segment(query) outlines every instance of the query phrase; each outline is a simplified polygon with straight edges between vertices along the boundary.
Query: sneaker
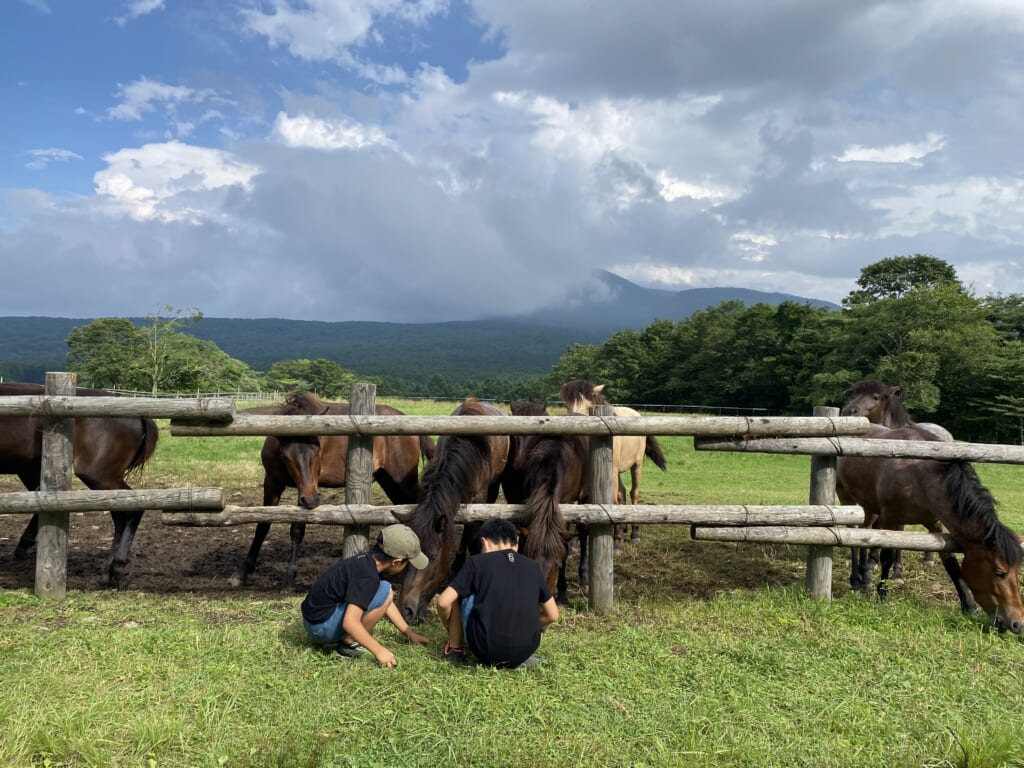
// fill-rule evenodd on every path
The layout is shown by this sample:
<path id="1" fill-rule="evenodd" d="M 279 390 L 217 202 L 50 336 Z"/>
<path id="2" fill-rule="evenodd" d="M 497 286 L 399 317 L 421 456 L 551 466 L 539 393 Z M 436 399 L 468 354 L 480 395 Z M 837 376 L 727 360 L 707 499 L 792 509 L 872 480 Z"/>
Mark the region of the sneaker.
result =
<path id="1" fill-rule="evenodd" d="M 465 649 L 453 648 L 446 642 L 443 648 L 442 655 L 444 660 L 449 663 L 458 665 L 465 663 L 466 654 Z"/>
<path id="2" fill-rule="evenodd" d="M 541 659 L 539 657 L 531 655 L 519 665 L 513 669 L 520 670 L 527 669 L 538 665 L 541 663 Z"/>
<path id="3" fill-rule="evenodd" d="M 338 644 L 336 651 L 339 655 L 349 658 L 355 658 L 363 655 L 369 653 L 367 649 L 359 643 L 353 641 L 347 643 L 343 642 Z"/>

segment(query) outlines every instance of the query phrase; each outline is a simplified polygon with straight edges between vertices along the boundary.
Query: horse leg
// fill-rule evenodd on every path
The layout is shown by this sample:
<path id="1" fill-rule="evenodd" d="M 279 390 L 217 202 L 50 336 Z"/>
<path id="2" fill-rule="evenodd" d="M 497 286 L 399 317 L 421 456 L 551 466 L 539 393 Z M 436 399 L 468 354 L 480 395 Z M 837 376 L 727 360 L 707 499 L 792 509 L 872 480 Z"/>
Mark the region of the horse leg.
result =
<path id="1" fill-rule="evenodd" d="M 240 587 L 244 585 L 248 577 L 256 570 L 259 554 L 264 541 L 270 530 L 270 523 L 257 523 L 252 543 L 242 564 L 231 576 L 229 582 L 232 587 Z M 268 476 L 264 482 L 264 506 L 278 506 L 285 487 L 272 482 Z"/>
<path id="2" fill-rule="evenodd" d="M 977 608 L 976 603 L 973 595 L 963 578 L 959 562 L 953 553 L 946 552 L 941 554 L 942 563 L 954 586 L 961 604 L 961 608 L 964 613 L 971 613 Z"/>
<path id="3" fill-rule="evenodd" d="M 297 566 L 300 547 L 304 537 L 306 527 L 304 523 L 292 523 L 290 527 L 291 551 L 290 559 L 284 575 L 281 581 L 281 590 L 287 590 L 293 589 L 297 574 Z"/>
<path id="4" fill-rule="evenodd" d="M 38 530 L 38 514 L 33 514 L 20 538 L 14 552 L 14 560 L 20 560 L 26 559 L 34 552 Z M 40 483 L 39 474 L 23 473 L 18 473 L 19 478 L 27 490 L 38 490 Z"/>
<path id="5" fill-rule="evenodd" d="M 897 550 L 889 548 L 883 548 L 880 553 L 881 569 L 877 591 L 880 601 L 886 601 L 888 594 L 888 590 L 889 574 L 895 560 Z"/>
<path id="6" fill-rule="evenodd" d="M 560 605 L 568 605 L 567 590 L 566 564 L 570 551 L 569 542 L 566 542 L 566 558 L 559 564 L 556 585 L 556 603 Z"/>
<path id="7" fill-rule="evenodd" d="M 34 514 L 29 521 L 20 538 L 13 555 L 15 560 L 23 560 L 29 558 L 35 549 L 39 521 L 38 514 Z"/>
<path id="8" fill-rule="evenodd" d="M 123 590 L 129 582 L 128 567 L 131 547 L 145 510 L 136 510 L 129 512 L 110 512 L 114 526 L 114 533 L 110 560 L 106 572 L 101 578 L 103 584 Z"/>
<path id="9" fill-rule="evenodd" d="M 577 531 L 579 542 L 579 565 L 578 576 L 581 589 L 589 589 L 589 526 L 577 524 Z"/>
<path id="10" fill-rule="evenodd" d="M 614 524 L 613 530 L 614 554 L 621 554 L 623 550 L 623 542 L 625 531 L 625 524 Z M 617 485 L 615 497 L 615 504 L 625 504 L 626 490 L 620 474 L 617 477 Z"/>
<path id="11" fill-rule="evenodd" d="M 631 482 L 630 497 L 632 505 L 637 505 L 639 497 L 639 490 L 642 473 L 642 457 L 641 462 L 633 467 L 631 471 Z M 635 542 L 639 541 L 639 525 L 633 522 L 631 529 L 630 541 Z"/>

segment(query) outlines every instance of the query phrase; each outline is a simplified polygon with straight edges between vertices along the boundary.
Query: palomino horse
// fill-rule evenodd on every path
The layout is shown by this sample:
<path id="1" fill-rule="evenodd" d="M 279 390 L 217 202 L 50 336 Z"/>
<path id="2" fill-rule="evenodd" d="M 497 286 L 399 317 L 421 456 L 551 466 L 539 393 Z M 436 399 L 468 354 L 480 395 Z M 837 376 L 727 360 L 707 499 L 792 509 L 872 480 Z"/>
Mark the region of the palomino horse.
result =
<path id="1" fill-rule="evenodd" d="M 312 510 L 321 504 L 320 488 L 340 488 L 345 486 L 347 473 L 348 436 L 333 436 L 267 436 L 261 451 L 261 460 L 265 471 L 263 506 L 277 506 L 286 488 L 297 488 L 298 506 Z M 429 459 L 434 453 L 433 441 L 428 437 L 378 435 L 373 438 L 373 477 L 394 504 L 415 504 L 419 494 L 418 472 L 421 455 Z M 253 409 L 249 412 L 274 412 L 285 415 L 349 414 L 350 406 L 346 403 L 325 403 L 312 393 L 294 393 L 287 398 L 284 407 Z M 232 586 L 241 586 L 256 568 L 260 550 L 270 528 L 270 523 L 258 523 L 252 543 L 242 565 L 231 577 Z M 296 580 L 299 550 L 305 531 L 305 523 L 292 523 L 290 529 L 291 555 L 281 586 L 289 589 Z M 402 415 L 401 411 L 386 405 L 376 405 L 377 415 Z"/>
<path id="2" fill-rule="evenodd" d="M 871 422 L 893 429 L 908 428 L 914 430 L 909 439 L 936 440 L 952 442 L 954 438 L 951 433 L 939 424 L 915 422 L 899 399 L 900 387 L 888 385 L 879 380 L 863 380 L 850 385 L 851 399 L 841 411 L 843 416 L 863 416 Z M 853 554 L 855 574 L 860 568 L 871 567 L 865 558 L 877 564 L 879 558 L 878 549 L 854 549 Z M 902 554 L 897 550 L 893 571 L 893 579 L 902 578 Z M 924 552 L 923 562 L 928 565 L 934 564 L 934 552 Z M 856 589 L 858 585 L 856 576 L 851 573 L 851 583 Z M 864 528 L 873 527 L 874 520 L 865 520 Z"/>
<path id="3" fill-rule="evenodd" d="M 467 503 L 495 503 L 509 455 L 509 436 L 447 435 L 439 438 L 436 452 L 424 471 L 421 480 L 421 499 L 413 511 L 400 517 L 418 534 L 422 550 L 431 560 L 424 570 L 407 569 L 398 601 L 399 610 L 408 622 L 420 622 L 426 614 L 429 603 L 452 573 L 456 572 L 469 552 L 479 552 L 479 542 L 472 533 L 480 526 L 464 525 L 461 543 L 456 554 L 454 519 L 460 505 Z M 508 415 L 498 407 L 469 397 L 453 411 L 452 416 Z"/>
<path id="4" fill-rule="evenodd" d="M 141 470 L 154 452 L 158 437 L 158 429 L 154 420 L 142 418 L 93 418 L 79 417 L 74 420 L 73 454 L 75 475 L 91 490 L 130 490 L 127 479 Z M 35 491 L 40 486 L 42 433 L 45 425 L 41 419 L 25 416 L 0 418 L 0 474 L 16 474 L 28 490 Z M 145 510 L 111 512 L 114 530 L 110 559 L 102 579 L 104 583 L 123 589 L 128 584 L 128 564 L 132 542 Z M 27 557 L 34 547 L 38 528 L 38 515 L 33 515 L 20 539 L 14 554 L 16 559 Z M 43 395 L 46 389 L 41 385 L 24 383 L 0 383 L 0 396 Z M 77 388 L 77 394 L 84 396 L 112 396 L 111 391 Z"/>
<path id="5" fill-rule="evenodd" d="M 972 466 L 968 462 L 893 458 L 839 457 L 837 461 L 837 492 L 842 503 L 863 506 L 866 517 L 877 517 L 877 527 L 896 531 L 908 524 L 920 524 L 935 532 L 950 532 L 964 553 L 962 566 L 953 553 L 941 553 L 942 562 L 956 589 L 963 611 L 970 612 L 979 604 L 995 626 L 1020 634 L 1024 625 L 1018 578 L 1023 553 L 1016 535 L 997 518 L 992 494 L 980 483 Z M 893 430 L 872 423 L 867 439 L 920 439 L 917 432 L 909 429 Z M 893 549 L 882 551 L 879 595 L 885 598 L 887 578 L 895 556 Z M 861 576 L 865 587 L 870 577 L 866 570 Z"/>
<path id="6" fill-rule="evenodd" d="M 617 482 L 612 494 L 616 504 L 625 503 L 626 493 L 621 473 L 629 471 L 631 475 L 630 504 L 637 504 L 645 455 L 651 458 L 659 469 L 666 471 L 667 466 L 660 446 L 654 436 L 627 436 L 615 435 L 613 439 L 613 461 Z M 594 385 L 583 378 L 564 383 L 559 391 L 568 414 L 588 414 L 590 405 L 608 405 L 607 401 L 601 393 L 605 385 Z M 639 417 L 640 413 L 628 407 L 613 406 L 614 416 Z M 620 548 L 625 526 L 616 526 L 615 533 L 616 549 Z M 639 538 L 639 525 L 632 524 L 630 538 L 634 541 Z"/>

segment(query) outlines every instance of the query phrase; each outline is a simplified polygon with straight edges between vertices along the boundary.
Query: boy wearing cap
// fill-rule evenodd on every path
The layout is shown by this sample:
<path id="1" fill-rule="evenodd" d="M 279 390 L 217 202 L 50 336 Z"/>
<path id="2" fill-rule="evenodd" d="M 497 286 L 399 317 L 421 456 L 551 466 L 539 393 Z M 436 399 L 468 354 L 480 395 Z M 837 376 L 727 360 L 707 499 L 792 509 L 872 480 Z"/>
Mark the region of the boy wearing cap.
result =
<path id="1" fill-rule="evenodd" d="M 532 654 L 539 646 L 542 629 L 558 619 L 559 611 L 537 562 L 518 553 L 516 528 L 510 521 L 495 518 L 484 522 L 479 531 L 483 553 L 469 558 L 446 589 L 437 598 L 438 615 L 449 634 L 443 653 L 445 660 L 458 664 L 464 660 L 467 646 L 481 663 L 501 668 L 524 668 L 540 662 Z"/>
<path id="2" fill-rule="evenodd" d="M 368 552 L 339 561 L 326 570 L 312 586 L 301 605 L 304 626 L 308 635 L 317 645 L 337 645 L 337 653 L 346 656 L 356 656 L 369 651 L 383 667 L 392 668 L 397 664 L 394 654 L 373 638 L 372 630 L 384 616 L 414 644 L 425 645 L 430 641 L 412 630 L 394 603 L 390 582 L 382 578 L 399 574 L 411 563 L 416 569 L 428 565 L 428 558 L 421 552 L 419 538 L 407 525 L 395 524 L 382 529 L 373 548 Z"/>

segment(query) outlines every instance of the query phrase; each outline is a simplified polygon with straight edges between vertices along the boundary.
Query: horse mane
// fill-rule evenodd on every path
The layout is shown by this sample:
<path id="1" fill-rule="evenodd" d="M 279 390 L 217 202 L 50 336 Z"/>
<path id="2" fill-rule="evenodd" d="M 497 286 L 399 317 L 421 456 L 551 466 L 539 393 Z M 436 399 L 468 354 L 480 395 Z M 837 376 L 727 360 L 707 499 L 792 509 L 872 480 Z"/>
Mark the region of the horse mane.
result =
<path id="1" fill-rule="evenodd" d="M 578 379 L 564 383 L 560 389 L 560 396 L 565 403 L 576 402 L 584 399 L 588 401 L 593 405 L 606 405 L 609 403 L 600 392 L 596 391 L 594 386 L 590 381 L 583 379 Z"/>
<path id="2" fill-rule="evenodd" d="M 589 438 L 581 435 L 536 436 L 527 447 L 522 458 L 522 469 L 531 487 L 524 508 L 529 529 L 524 548 L 524 554 L 539 563 L 544 574 L 563 565 L 566 555 L 565 543 L 568 536 L 568 526 L 561 512 L 560 503 L 564 483 L 573 463 L 585 478 L 588 456 Z"/>
<path id="3" fill-rule="evenodd" d="M 965 523 L 977 523 L 983 526 L 985 542 L 1010 566 L 1020 565 L 1024 557 L 1024 552 L 1016 535 L 996 516 L 995 501 L 990 492 L 980 481 L 972 465 L 967 462 L 949 462 L 946 480 L 946 487 L 952 504 L 960 520 Z"/>
<path id="4" fill-rule="evenodd" d="M 286 397 L 284 406 L 281 415 L 319 415 L 325 412 L 328 406 L 315 393 L 303 392 L 293 392 Z"/>
<path id="5" fill-rule="evenodd" d="M 547 415 L 547 408 L 546 403 L 537 403 L 532 398 L 522 401 L 514 401 L 510 402 L 510 410 L 512 415 L 529 416 L 540 416 Z"/>

